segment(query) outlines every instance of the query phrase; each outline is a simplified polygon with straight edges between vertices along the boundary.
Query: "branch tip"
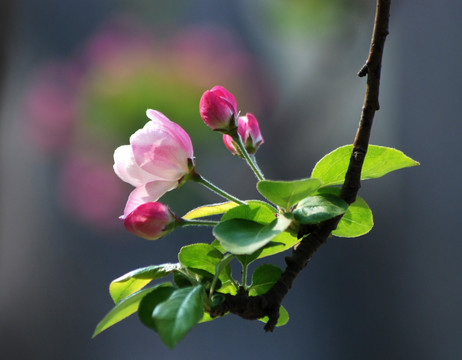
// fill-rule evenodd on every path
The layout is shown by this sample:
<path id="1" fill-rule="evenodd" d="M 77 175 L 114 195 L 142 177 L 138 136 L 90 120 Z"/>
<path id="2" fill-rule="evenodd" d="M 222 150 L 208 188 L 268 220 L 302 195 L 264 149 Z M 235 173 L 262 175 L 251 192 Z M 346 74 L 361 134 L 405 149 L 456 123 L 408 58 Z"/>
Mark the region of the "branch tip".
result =
<path id="1" fill-rule="evenodd" d="M 368 63 L 364 64 L 357 74 L 359 77 L 363 77 L 367 75 L 368 73 L 368 64 L 366 64 Z"/>

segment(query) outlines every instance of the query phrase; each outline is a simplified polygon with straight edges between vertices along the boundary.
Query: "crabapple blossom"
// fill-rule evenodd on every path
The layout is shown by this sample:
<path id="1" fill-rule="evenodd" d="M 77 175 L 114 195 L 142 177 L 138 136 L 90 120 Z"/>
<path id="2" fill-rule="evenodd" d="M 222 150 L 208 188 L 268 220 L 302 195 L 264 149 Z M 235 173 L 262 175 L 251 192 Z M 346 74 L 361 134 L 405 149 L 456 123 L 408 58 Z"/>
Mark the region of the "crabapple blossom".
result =
<path id="1" fill-rule="evenodd" d="M 127 230 L 135 235 L 148 240 L 156 240 L 162 237 L 174 229 L 176 221 L 176 218 L 167 206 L 159 202 L 146 202 L 137 207 L 124 218 L 124 225 Z"/>
<path id="2" fill-rule="evenodd" d="M 222 86 L 214 86 L 211 90 L 207 90 L 201 97 L 199 106 L 200 114 L 204 122 L 214 131 L 229 131 L 235 129 L 237 125 L 237 114 L 238 116 L 237 104 L 234 96 Z"/>
<path id="3" fill-rule="evenodd" d="M 259 147 L 264 141 L 259 128 L 259 124 L 255 116 L 251 113 L 247 113 L 246 116 L 239 117 L 238 122 L 238 132 L 246 149 L 249 154 L 255 154 Z M 233 155 L 241 156 L 238 146 L 230 135 L 224 134 L 223 139 L 224 144 Z"/>
<path id="4" fill-rule="evenodd" d="M 117 148 L 114 153 L 114 172 L 123 180 L 136 188 L 130 195 L 123 214 L 120 218 L 125 219 L 130 213 L 143 203 L 156 201 L 168 191 L 178 187 L 182 179 L 194 170 L 194 160 L 193 149 L 190 137 L 179 125 L 171 121 L 161 112 L 153 110 L 147 110 L 146 114 L 150 119 L 143 128 L 136 131 L 130 138 L 130 145 L 124 145 Z"/>

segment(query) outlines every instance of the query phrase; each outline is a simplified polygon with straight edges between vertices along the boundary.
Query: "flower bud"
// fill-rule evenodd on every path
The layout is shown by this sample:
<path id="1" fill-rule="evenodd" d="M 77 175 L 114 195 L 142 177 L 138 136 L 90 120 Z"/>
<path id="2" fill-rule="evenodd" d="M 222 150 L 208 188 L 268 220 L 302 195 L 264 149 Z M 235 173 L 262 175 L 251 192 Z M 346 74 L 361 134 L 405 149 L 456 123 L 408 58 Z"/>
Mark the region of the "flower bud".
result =
<path id="1" fill-rule="evenodd" d="M 148 202 L 142 204 L 133 210 L 124 220 L 124 224 L 127 230 L 135 235 L 148 240 L 156 240 L 166 235 L 174 229 L 176 221 L 176 217 L 167 206 L 159 202 Z"/>
<path id="2" fill-rule="evenodd" d="M 213 130 L 226 132 L 235 129 L 237 125 L 237 114 L 238 114 L 236 101 L 233 95 L 224 88 L 220 86 L 216 86 L 207 91 L 202 95 L 199 106 L 200 114 L 204 122 Z"/>
<path id="3" fill-rule="evenodd" d="M 238 122 L 238 132 L 248 153 L 251 154 L 255 154 L 259 147 L 264 141 L 260 131 L 258 122 L 254 115 L 250 113 L 247 113 L 246 116 L 239 117 Z M 224 134 L 223 137 L 223 141 L 226 147 L 230 150 L 233 155 L 241 156 L 238 146 L 230 135 Z"/>

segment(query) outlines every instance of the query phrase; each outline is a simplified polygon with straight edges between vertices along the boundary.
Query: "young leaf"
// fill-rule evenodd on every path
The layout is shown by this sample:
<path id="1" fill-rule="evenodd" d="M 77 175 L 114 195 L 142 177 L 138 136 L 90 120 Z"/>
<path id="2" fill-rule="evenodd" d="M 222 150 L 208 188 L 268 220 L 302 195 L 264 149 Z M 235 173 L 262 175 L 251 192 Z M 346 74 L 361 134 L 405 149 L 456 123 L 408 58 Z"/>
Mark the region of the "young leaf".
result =
<path id="1" fill-rule="evenodd" d="M 254 272 L 252 276 L 252 284 L 249 290 L 249 296 L 256 296 L 261 295 L 267 292 L 281 276 L 282 271 L 279 267 L 269 264 L 263 264 L 257 268 Z M 285 308 L 281 306 L 280 309 L 280 315 L 278 321 L 276 325 L 277 327 L 285 325 L 288 321 L 289 317 L 288 313 Z M 259 320 L 265 323 L 268 321 L 268 317 L 264 317 Z"/>
<path id="2" fill-rule="evenodd" d="M 273 203 L 287 210 L 292 206 L 308 196 L 318 189 L 323 184 L 320 180 L 313 178 L 290 181 L 282 181 L 262 180 L 257 183 L 257 190 L 267 199 Z"/>
<path id="3" fill-rule="evenodd" d="M 216 225 L 213 230 L 214 236 L 220 241 L 222 246 L 228 251 L 237 255 L 251 254 L 267 244 L 278 235 L 287 229 L 290 224 L 292 219 L 286 215 L 281 215 L 269 224 L 265 225 L 257 222 L 238 218 L 223 221 Z"/>
<path id="4" fill-rule="evenodd" d="M 357 196 L 355 201 L 350 205 L 337 226 L 336 230 L 332 231 L 332 235 L 349 238 L 361 236 L 369 232 L 373 226 L 373 217 L 372 212 L 368 205 L 361 197 Z M 333 187 L 321 188 L 320 193 L 326 194 L 328 193 L 336 195 L 340 194 L 340 188 Z"/>
<path id="5" fill-rule="evenodd" d="M 279 327 L 287 324 L 289 320 L 289 315 L 286 309 L 282 306 L 280 306 L 279 312 L 279 316 L 278 320 L 276 324 L 276 327 Z M 265 317 L 257 320 L 267 323 L 269 319 L 266 315 Z"/>
<path id="6" fill-rule="evenodd" d="M 172 285 L 169 283 L 164 283 L 153 287 L 140 290 L 123 299 L 117 303 L 114 307 L 97 325 L 92 337 L 94 337 L 106 329 L 115 324 L 119 322 L 132 314 L 138 310 L 139 304 L 144 296 L 157 289 L 161 287 L 167 287 Z"/>
<path id="7" fill-rule="evenodd" d="M 252 284 L 249 289 L 249 296 L 256 296 L 264 294 L 277 282 L 281 276 L 282 270 L 278 267 L 274 265 L 268 264 L 264 264 L 256 268 L 252 275 Z"/>
<path id="8" fill-rule="evenodd" d="M 318 195 L 310 196 L 301 201 L 293 212 L 295 220 L 303 224 L 316 224 L 323 221 L 345 213 L 348 207 L 348 204 L 337 196 L 330 194 L 320 194 Z"/>
<path id="9" fill-rule="evenodd" d="M 193 209 L 183 216 L 183 218 L 188 220 L 215 215 L 222 214 L 231 209 L 239 205 L 234 202 L 226 202 L 222 203 L 206 205 Z"/>
<path id="10" fill-rule="evenodd" d="M 390 172 L 403 168 L 415 166 L 419 165 L 419 163 L 410 158 L 400 151 L 392 148 L 374 145 L 369 145 L 362 169 L 361 176 L 362 180 L 367 179 L 378 178 Z M 346 145 L 336 149 L 322 158 L 315 166 L 312 172 L 311 176 L 320 179 L 325 185 L 336 185 L 343 184 L 352 150 L 352 145 Z"/>
<path id="11" fill-rule="evenodd" d="M 227 253 L 217 264 L 215 269 L 215 273 L 211 289 L 209 290 L 211 294 L 215 288 L 218 279 L 221 277 L 224 279 L 226 284 L 222 284 L 221 288 L 226 287 L 231 287 L 228 292 L 232 292 L 237 291 L 237 289 L 231 277 L 231 269 L 229 265 L 230 263 L 235 257 L 233 254 Z"/>
<path id="12" fill-rule="evenodd" d="M 112 281 L 109 288 L 110 294 L 114 302 L 117 303 L 121 300 L 134 293 L 145 286 L 154 279 L 158 279 L 168 275 L 169 274 L 180 269 L 180 263 L 172 264 L 167 262 L 166 264 L 150 266 L 134 270 Z"/>
<path id="13" fill-rule="evenodd" d="M 177 289 L 173 292 L 167 300 L 157 305 L 152 314 L 153 326 L 157 331 L 164 343 L 172 349 L 186 334 L 186 333 L 202 319 L 204 313 L 203 306 L 203 301 L 204 291 L 202 285 L 192 287 Z"/>

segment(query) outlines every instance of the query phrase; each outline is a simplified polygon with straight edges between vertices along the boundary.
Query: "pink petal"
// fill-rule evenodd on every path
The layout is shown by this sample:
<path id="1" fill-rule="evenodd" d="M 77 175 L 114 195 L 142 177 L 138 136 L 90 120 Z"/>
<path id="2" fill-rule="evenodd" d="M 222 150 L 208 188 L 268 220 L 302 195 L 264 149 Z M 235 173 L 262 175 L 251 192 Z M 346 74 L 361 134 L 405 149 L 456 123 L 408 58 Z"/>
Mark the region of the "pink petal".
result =
<path id="1" fill-rule="evenodd" d="M 135 160 L 132 149 L 130 145 L 124 145 L 117 148 L 114 153 L 114 164 L 113 168 L 115 172 L 119 178 L 135 187 L 137 187 L 154 180 L 159 180 L 160 178 L 153 175 L 147 172 L 140 167 L 138 165 Z"/>
<path id="2" fill-rule="evenodd" d="M 148 240 L 155 240 L 160 238 L 173 230 L 173 226 L 175 221 L 175 217 L 171 212 L 168 207 L 161 203 L 157 202 L 149 202 L 141 205 L 134 209 L 124 220 L 124 224 L 127 230 L 138 236 Z"/>
<path id="3" fill-rule="evenodd" d="M 178 136 L 174 134 L 178 128 L 166 127 L 160 122 L 149 121 L 142 129 L 135 132 L 130 138 L 130 142 L 136 163 L 144 170 L 164 180 L 178 180 L 189 172 L 188 163 L 188 159 L 192 157 L 192 151 L 184 146 L 178 140 Z"/>
<path id="4" fill-rule="evenodd" d="M 228 91 L 228 90 L 221 86 L 215 86 L 210 90 L 216 93 L 216 95 L 217 95 L 227 100 L 227 101 L 231 106 L 233 110 L 234 113 L 237 114 L 237 103 L 233 94 Z"/>
<path id="5" fill-rule="evenodd" d="M 188 134 L 181 126 L 170 120 L 162 113 L 156 110 L 148 109 L 146 112 L 147 117 L 153 122 L 156 123 L 161 124 L 166 131 L 170 132 L 171 136 L 175 138 L 187 154 L 189 158 L 193 159 L 193 148 L 191 140 Z"/>
<path id="6" fill-rule="evenodd" d="M 167 192 L 177 187 L 179 182 L 175 181 L 167 181 L 157 180 L 148 183 L 144 185 L 138 187 L 130 193 L 130 194 L 125 207 L 124 214 L 119 218 L 124 219 L 135 209 L 142 204 L 149 202 L 155 202 L 162 196 Z"/>

